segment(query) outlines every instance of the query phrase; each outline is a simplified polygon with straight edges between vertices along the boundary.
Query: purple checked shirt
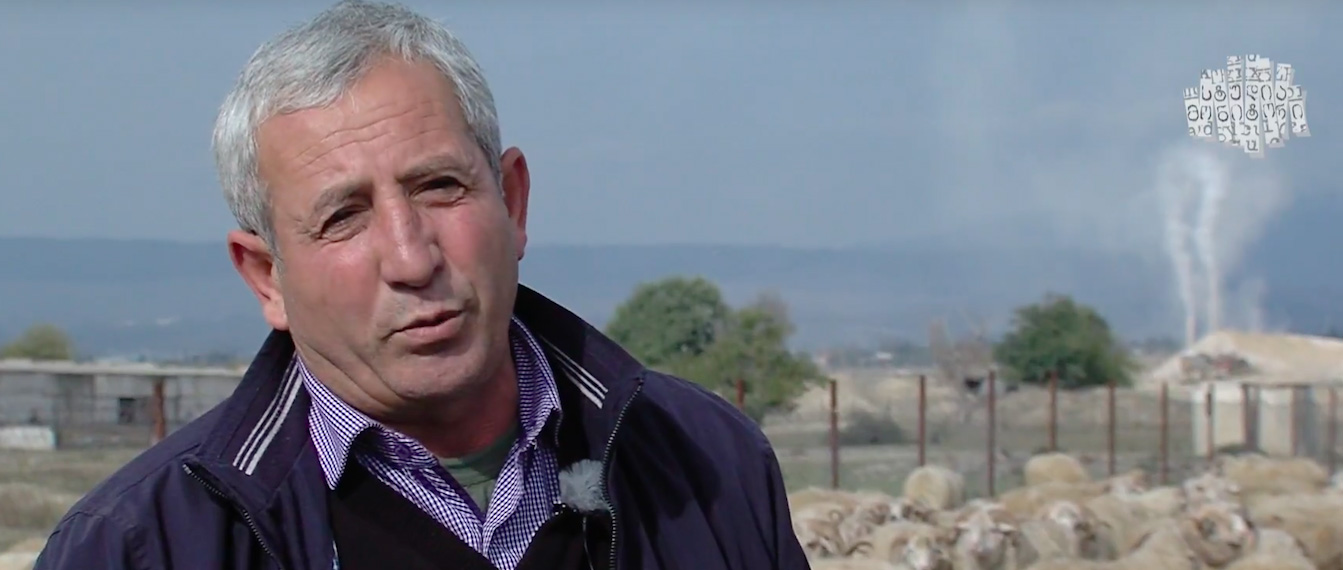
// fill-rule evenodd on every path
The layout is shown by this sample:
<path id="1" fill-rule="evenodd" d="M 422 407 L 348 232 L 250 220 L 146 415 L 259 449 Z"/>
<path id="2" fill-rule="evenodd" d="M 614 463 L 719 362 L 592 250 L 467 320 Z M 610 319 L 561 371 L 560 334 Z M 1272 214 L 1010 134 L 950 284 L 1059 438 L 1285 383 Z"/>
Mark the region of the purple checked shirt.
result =
<path id="1" fill-rule="evenodd" d="M 483 516 L 462 489 L 426 448 L 416 441 L 378 423 L 338 398 L 312 376 L 299 358 L 297 369 L 313 401 L 308 418 L 309 430 L 329 488 L 334 489 L 341 478 L 347 458 L 352 454 L 371 474 L 403 495 L 502 570 L 513 570 L 520 561 L 537 529 L 550 517 L 559 494 L 558 463 L 553 443 L 540 436 L 551 415 L 560 412 L 560 402 L 554 376 L 535 337 L 514 317 L 509 333 L 519 388 L 520 439 L 513 446 L 498 477 L 487 511 Z M 367 430 L 373 430 L 375 435 L 354 446 L 355 438 Z"/>

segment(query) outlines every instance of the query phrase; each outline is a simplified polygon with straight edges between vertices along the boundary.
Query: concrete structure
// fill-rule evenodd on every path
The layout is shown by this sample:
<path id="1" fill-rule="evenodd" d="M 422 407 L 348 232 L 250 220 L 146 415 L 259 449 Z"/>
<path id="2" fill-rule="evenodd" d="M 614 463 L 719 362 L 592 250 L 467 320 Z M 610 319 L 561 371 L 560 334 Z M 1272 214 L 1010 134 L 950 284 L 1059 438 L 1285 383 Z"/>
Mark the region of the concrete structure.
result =
<path id="1" fill-rule="evenodd" d="M 1260 333 L 1225 330 L 1210 334 L 1152 370 L 1139 382 L 1147 387 L 1158 387 L 1161 383 L 1192 385 L 1204 379 L 1188 373 L 1188 360 L 1200 357 L 1209 359 L 1230 358 L 1243 362 L 1249 369 L 1223 375 L 1226 379 L 1250 381 L 1259 384 L 1314 384 L 1343 378 L 1343 339 L 1304 335 Z"/>
<path id="2" fill-rule="evenodd" d="M 1192 435 L 1195 449 L 1200 454 L 1206 454 L 1210 430 L 1213 449 L 1231 446 L 1242 446 L 1273 455 L 1297 455 L 1324 458 L 1327 454 L 1326 436 L 1330 402 L 1329 391 L 1332 386 L 1343 396 L 1343 386 L 1327 383 L 1308 385 L 1291 385 L 1230 381 L 1209 381 L 1193 386 L 1189 393 L 1192 417 Z M 1211 415 L 1208 411 L 1209 389 L 1212 393 Z"/>
<path id="3" fill-rule="evenodd" d="M 79 446 L 130 443 L 151 438 L 156 414 L 153 408 L 155 387 L 161 385 L 164 420 L 168 431 L 194 419 L 231 394 L 243 375 L 240 369 L 167 367 L 139 363 L 113 364 L 63 362 L 0 359 L 0 425 L 45 425 L 55 428 L 60 446 Z"/>
<path id="4" fill-rule="evenodd" d="M 57 444 L 55 430 L 48 426 L 5 426 L 0 428 L 0 449 L 42 451 L 55 449 Z"/>

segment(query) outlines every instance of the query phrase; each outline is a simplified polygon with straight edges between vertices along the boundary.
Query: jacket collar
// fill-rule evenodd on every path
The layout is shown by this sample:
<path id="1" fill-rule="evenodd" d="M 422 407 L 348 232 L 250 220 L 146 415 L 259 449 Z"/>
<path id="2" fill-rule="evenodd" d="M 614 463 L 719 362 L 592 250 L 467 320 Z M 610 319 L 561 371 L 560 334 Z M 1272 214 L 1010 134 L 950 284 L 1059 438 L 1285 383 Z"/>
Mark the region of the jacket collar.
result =
<path id="1" fill-rule="evenodd" d="M 222 414 L 188 463 L 204 468 L 214 484 L 220 486 L 250 511 L 266 508 L 278 490 L 296 471 L 297 462 L 306 458 L 317 464 L 307 425 L 309 397 L 298 375 L 291 368 L 295 347 L 288 332 L 271 331 L 232 395 L 222 405 Z M 519 284 L 514 313 L 537 338 L 551 363 L 561 394 L 565 432 L 583 435 L 584 450 L 572 459 L 589 458 L 599 460 L 618 423 L 620 413 L 643 382 L 644 367 L 616 343 L 570 311 L 528 287 Z M 320 468 L 313 476 L 321 478 Z"/>

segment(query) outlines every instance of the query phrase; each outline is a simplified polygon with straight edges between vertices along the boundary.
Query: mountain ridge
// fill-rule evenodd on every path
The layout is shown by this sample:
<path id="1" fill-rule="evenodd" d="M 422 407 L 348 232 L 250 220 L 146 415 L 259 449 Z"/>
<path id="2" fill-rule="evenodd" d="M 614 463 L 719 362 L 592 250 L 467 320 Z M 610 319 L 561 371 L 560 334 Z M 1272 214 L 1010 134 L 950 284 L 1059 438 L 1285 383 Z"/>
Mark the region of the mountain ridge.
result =
<path id="1" fill-rule="evenodd" d="M 764 291 L 776 291 L 788 302 L 798 330 L 794 344 L 803 349 L 897 338 L 922 341 L 930 318 L 949 317 L 953 331 L 965 329 L 968 319 L 983 318 L 997 331 L 1008 325 L 1013 307 L 1039 299 L 1045 292 L 1067 293 L 1098 308 L 1121 334 L 1135 339 L 1178 332 L 1181 316 L 1170 292 L 1168 268 L 1160 259 L 1131 253 L 1063 248 L 999 249 L 885 245 L 818 248 L 798 248 L 758 245 L 593 245 L 557 244 L 531 246 L 521 266 L 521 280 L 600 327 L 638 283 L 673 274 L 699 274 L 718 283 L 731 303 L 741 303 Z M 0 299 L 21 299 L 0 304 L 0 338 L 11 337 L 33 322 L 52 322 L 66 328 L 82 350 L 92 355 L 174 355 L 224 351 L 247 355 L 258 347 L 266 331 L 255 300 L 230 265 L 223 243 L 83 238 L 60 239 L 0 237 Z M 1262 305 L 1271 322 L 1290 323 L 1293 329 L 1316 333 L 1334 322 L 1343 323 L 1343 314 L 1333 301 L 1343 289 L 1343 270 L 1312 263 L 1308 273 L 1281 256 L 1251 250 L 1243 266 L 1252 267 L 1272 285 Z"/>

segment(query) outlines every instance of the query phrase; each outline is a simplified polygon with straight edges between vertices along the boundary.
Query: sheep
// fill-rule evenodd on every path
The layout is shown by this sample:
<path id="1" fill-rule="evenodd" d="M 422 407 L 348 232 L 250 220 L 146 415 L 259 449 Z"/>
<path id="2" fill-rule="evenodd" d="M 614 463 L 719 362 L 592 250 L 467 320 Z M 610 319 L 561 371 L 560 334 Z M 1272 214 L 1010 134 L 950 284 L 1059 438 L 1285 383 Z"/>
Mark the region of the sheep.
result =
<path id="1" fill-rule="evenodd" d="M 953 570 L 954 566 L 951 554 L 948 548 L 949 544 L 949 536 L 944 534 L 916 533 L 909 537 L 900 554 L 900 560 L 897 564 L 909 570 Z"/>
<path id="2" fill-rule="evenodd" d="M 1080 504 L 1092 498 L 1103 495 L 1113 495 L 1127 497 L 1140 496 L 1145 489 L 1145 474 L 1139 469 L 1101 481 L 1091 481 L 1080 483 L 1046 482 L 1035 485 L 1019 487 L 1001 494 L 997 499 L 1006 508 L 1019 516 L 1029 517 L 1039 510 L 1042 506 L 1053 500 L 1069 500 Z"/>
<path id="3" fill-rule="evenodd" d="M 1181 488 L 1186 504 L 1192 506 L 1209 502 L 1232 501 L 1238 500 L 1242 492 L 1241 487 L 1236 483 L 1214 472 L 1205 472 L 1197 476 L 1188 478 L 1182 482 Z"/>
<path id="4" fill-rule="evenodd" d="M 882 524 L 891 520 L 894 498 L 878 494 L 865 494 L 859 496 L 850 517 L 860 519 L 874 525 Z"/>
<path id="5" fill-rule="evenodd" d="M 1225 570 L 1319 570 L 1317 566 L 1306 556 L 1304 546 L 1296 538 L 1282 530 L 1269 528 L 1257 530 L 1255 538 L 1255 548 L 1251 552 L 1228 565 Z"/>
<path id="6" fill-rule="evenodd" d="M 1170 486 L 1162 486 L 1124 497 L 1137 506 L 1145 513 L 1154 517 L 1168 517 L 1173 516 L 1180 512 L 1187 505 L 1186 496 L 1183 489 Z"/>
<path id="7" fill-rule="evenodd" d="M 871 533 L 874 528 L 893 520 L 893 498 L 877 495 L 864 495 L 858 497 L 858 501 L 850 514 L 839 522 L 838 529 L 841 541 L 846 545 L 851 544 L 858 539 Z"/>
<path id="8" fill-rule="evenodd" d="M 838 527 L 839 521 L 831 520 L 826 518 L 808 517 L 799 518 L 795 517 L 792 522 L 794 531 L 805 552 L 810 556 L 823 557 L 840 556 L 845 554 L 846 548 L 843 543 L 840 531 Z"/>
<path id="9" fill-rule="evenodd" d="M 923 465 L 913 470 L 905 479 L 902 490 L 902 497 L 909 499 L 917 499 L 930 508 L 944 510 L 960 507 L 965 503 L 965 483 L 963 475 L 945 467 L 937 465 Z"/>
<path id="10" fill-rule="evenodd" d="M 1239 504 L 1221 502 L 1202 505 L 1186 510 L 1179 519 L 1186 536 L 1186 540 L 1190 548 L 1196 553 L 1203 564 L 1213 567 L 1222 567 L 1251 551 L 1254 545 L 1255 529 L 1244 510 Z"/>
<path id="11" fill-rule="evenodd" d="M 1097 496 L 1104 494 L 1103 486 L 1092 482 L 1081 484 L 1075 484 L 1056 482 L 1047 482 L 1032 486 L 1019 487 L 1001 494 L 996 499 L 1003 507 L 1020 517 L 1030 517 L 1046 504 L 1056 500 L 1067 500 L 1080 503 Z"/>
<path id="12" fill-rule="evenodd" d="M 1336 494 L 1343 494 L 1343 472 L 1339 472 L 1334 474 L 1330 477 L 1328 485 L 1325 490 L 1327 493 Z"/>
<path id="13" fill-rule="evenodd" d="M 1123 497 L 1134 497 L 1139 496 L 1148 491 L 1147 473 L 1141 469 L 1134 469 L 1124 473 L 1110 477 L 1102 482 L 1102 488 L 1103 492 Z"/>
<path id="14" fill-rule="evenodd" d="M 1089 508 L 1071 501 L 1058 500 L 1044 506 L 1038 516 L 1043 520 L 1052 522 L 1065 533 L 1066 541 L 1063 546 L 1066 554 L 1070 556 L 1092 559 L 1100 558 L 1104 551 L 1099 532 L 1106 530 L 1105 525 Z"/>
<path id="15" fill-rule="evenodd" d="M 1261 529 L 1277 529 L 1287 532 L 1301 543 L 1307 556 L 1320 568 L 1332 569 L 1343 568 L 1343 497 L 1335 495 L 1302 495 L 1298 494 L 1269 497 L 1253 503 L 1248 509 L 1251 522 Z"/>
<path id="16" fill-rule="evenodd" d="M 1116 560 L 1097 561 L 1058 557 L 1042 559 L 1028 567 L 1032 570 L 1198 570 L 1205 567 L 1220 568 L 1239 558 L 1247 546 L 1253 544 L 1253 531 L 1242 516 L 1226 504 L 1209 504 L 1193 508 L 1174 519 L 1162 519 L 1151 523 L 1133 551 Z"/>
<path id="17" fill-rule="evenodd" d="M 810 568 L 814 570 L 900 570 L 900 567 L 883 561 L 870 559 L 822 559 L 809 561 Z"/>
<path id="18" fill-rule="evenodd" d="M 939 561 L 945 557 L 949 561 L 946 551 L 952 540 L 952 531 L 924 523 L 908 522 L 897 522 L 877 527 L 871 534 L 854 543 L 848 552 L 849 556 L 877 559 L 896 564 L 904 564 L 916 569 L 925 570 L 937 570 Z"/>
<path id="19" fill-rule="evenodd" d="M 1181 534 L 1177 529 L 1166 527 L 1150 533 L 1137 549 L 1121 559 L 1100 561 L 1058 557 L 1044 558 L 1028 566 L 1028 570 L 1199 570 L 1196 556 L 1188 548 Z"/>
<path id="20" fill-rule="evenodd" d="M 1113 495 L 1100 495 L 1081 503 L 1090 517 L 1096 521 L 1093 531 L 1096 536 L 1093 549 L 1088 557 L 1095 559 L 1114 559 L 1131 550 L 1142 536 L 1144 527 L 1152 521 L 1164 518 L 1145 510 L 1131 498 L 1125 498 Z"/>
<path id="21" fill-rule="evenodd" d="M 1061 452 L 1050 452 L 1035 455 L 1029 458 L 1023 466 L 1024 484 L 1029 487 L 1049 482 L 1072 483 L 1081 483 L 1091 481 L 1089 473 L 1079 460 L 1072 456 Z"/>
<path id="22" fill-rule="evenodd" d="M 1018 538 L 1018 519 L 1000 505 L 988 504 L 978 508 L 968 509 L 955 524 L 953 535 L 953 558 L 956 568 L 963 570 L 984 570 L 1012 568 L 1016 550 L 1014 546 Z"/>
<path id="23" fill-rule="evenodd" d="M 1012 567 L 1017 568 L 1038 560 L 1058 557 L 1075 558 L 1079 557 L 1079 547 L 1075 534 L 1061 524 L 1049 519 L 1023 521 L 1018 526 L 1018 531 L 1012 546 Z"/>
<path id="24" fill-rule="evenodd" d="M 1329 473 L 1312 459 L 1299 457 L 1271 458 L 1264 455 L 1251 453 L 1237 456 L 1220 456 L 1216 463 L 1216 470 L 1219 475 L 1236 484 L 1247 494 L 1270 494 L 1277 495 L 1295 493 L 1317 493 L 1323 491 L 1329 484 Z"/>
<path id="25" fill-rule="evenodd" d="M 826 505 L 834 508 L 846 517 L 856 503 L 856 498 L 853 494 L 842 491 L 810 487 L 788 494 L 788 501 L 791 513 L 817 505 Z"/>
<path id="26" fill-rule="evenodd" d="M 903 521 L 933 523 L 939 510 L 932 507 L 921 499 L 905 497 L 898 497 L 891 502 L 890 515 L 890 521 Z"/>
<path id="27" fill-rule="evenodd" d="M 817 519 L 830 521 L 837 524 L 849 517 L 853 510 L 853 506 L 841 503 L 817 501 L 790 510 L 793 519 Z"/>

